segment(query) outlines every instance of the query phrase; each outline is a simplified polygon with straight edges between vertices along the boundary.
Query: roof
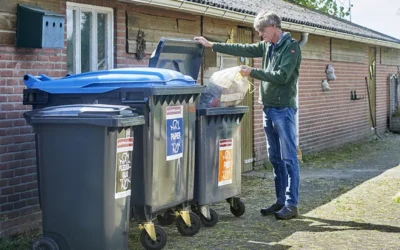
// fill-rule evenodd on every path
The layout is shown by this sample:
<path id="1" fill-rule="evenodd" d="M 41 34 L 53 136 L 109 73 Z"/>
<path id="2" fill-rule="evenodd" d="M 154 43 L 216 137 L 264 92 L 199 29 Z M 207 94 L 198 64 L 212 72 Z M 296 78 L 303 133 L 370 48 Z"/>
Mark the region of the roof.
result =
<path id="1" fill-rule="evenodd" d="M 186 0 L 184 1 L 197 3 L 205 5 L 213 6 L 218 8 L 227 9 L 232 11 L 246 14 L 255 15 L 261 10 L 270 10 L 276 13 L 281 17 L 283 22 L 295 23 L 308 26 L 315 27 L 327 30 L 331 30 L 364 37 L 397 43 L 400 43 L 399 39 L 389 36 L 345 20 L 314 10 L 295 4 L 290 3 L 279 0 Z"/>

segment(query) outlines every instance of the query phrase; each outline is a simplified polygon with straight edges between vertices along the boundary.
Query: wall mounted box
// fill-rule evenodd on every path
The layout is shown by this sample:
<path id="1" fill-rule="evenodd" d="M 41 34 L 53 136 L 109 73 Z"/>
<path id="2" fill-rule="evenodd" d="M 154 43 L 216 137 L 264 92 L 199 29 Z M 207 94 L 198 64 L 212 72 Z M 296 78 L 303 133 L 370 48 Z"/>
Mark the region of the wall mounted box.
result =
<path id="1" fill-rule="evenodd" d="M 65 16 L 60 14 L 43 9 L 39 6 L 19 4 L 17 10 L 17 30 L 16 35 L 17 47 L 36 48 L 64 48 L 64 38 Z"/>

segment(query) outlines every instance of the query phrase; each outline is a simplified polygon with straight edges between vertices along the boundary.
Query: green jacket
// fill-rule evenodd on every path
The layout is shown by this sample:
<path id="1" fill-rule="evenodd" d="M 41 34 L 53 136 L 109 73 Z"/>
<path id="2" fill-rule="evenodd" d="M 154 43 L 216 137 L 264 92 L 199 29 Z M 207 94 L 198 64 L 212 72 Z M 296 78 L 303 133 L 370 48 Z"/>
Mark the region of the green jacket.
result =
<path id="1" fill-rule="evenodd" d="M 268 57 L 269 53 L 272 48 L 272 43 L 267 43 L 263 41 L 252 44 L 236 44 L 214 43 L 212 48 L 214 51 L 235 56 L 248 57 L 263 57 L 262 65 L 262 69 L 252 69 L 250 76 L 261 81 L 259 95 L 259 100 L 264 106 L 271 107 L 296 107 L 295 97 L 297 93 L 296 86 L 299 74 L 299 70 L 301 62 L 301 51 L 298 42 L 291 38 L 290 33 L 285 33 L 272 52 L 273 52 L 272 61 Z"/>

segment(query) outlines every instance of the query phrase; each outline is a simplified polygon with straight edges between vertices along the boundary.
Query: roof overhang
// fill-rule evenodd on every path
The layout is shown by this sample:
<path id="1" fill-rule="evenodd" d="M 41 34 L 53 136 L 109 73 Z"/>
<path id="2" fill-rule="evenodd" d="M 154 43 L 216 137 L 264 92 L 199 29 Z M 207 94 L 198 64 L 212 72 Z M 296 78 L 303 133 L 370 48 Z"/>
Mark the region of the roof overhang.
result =
<path id="1" fill-rule="evenodd" d="M 207 5 L 181 0 L 121 0 L 121 1 L 147 5 L 165 8 L 203 15 L 206 16 L 231 20 L 248 24 L 253 25 L 255 16 L 250 14 L 242 13 Z M 400 49 L 400 44 L 398 43 L 355 35 L 342 32 L 325 29 L 289 22 L 282 22 L 282 28 L 294 31 L 301 32 L 341 39 L 382 46 L 392 48 Z"/>

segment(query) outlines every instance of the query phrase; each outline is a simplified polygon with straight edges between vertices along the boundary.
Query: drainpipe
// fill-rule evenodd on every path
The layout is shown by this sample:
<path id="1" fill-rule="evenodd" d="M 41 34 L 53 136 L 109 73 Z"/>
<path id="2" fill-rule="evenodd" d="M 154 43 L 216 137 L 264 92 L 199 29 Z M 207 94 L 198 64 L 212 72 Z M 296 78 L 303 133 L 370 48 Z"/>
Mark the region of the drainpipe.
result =
<path id="1" fill-rule="evenodd" d="M 298 112 L 296 114 L 296 143 L 297 153 L 299 161 L 302 161 L 302 155 L 301 150 L 299 146 L 299 108 L 298 110 Z M 302 33 L 301 36 L 299 43 L 300 48 L 302 48 L 307 42 L 309 33 Z M 296 105 L 298 109 L 299 107 L 299 97 L 298 99 L 299 92 L 299 81 L 297 81 L 296 89 L 297 89 L 296 101 Z"/>

